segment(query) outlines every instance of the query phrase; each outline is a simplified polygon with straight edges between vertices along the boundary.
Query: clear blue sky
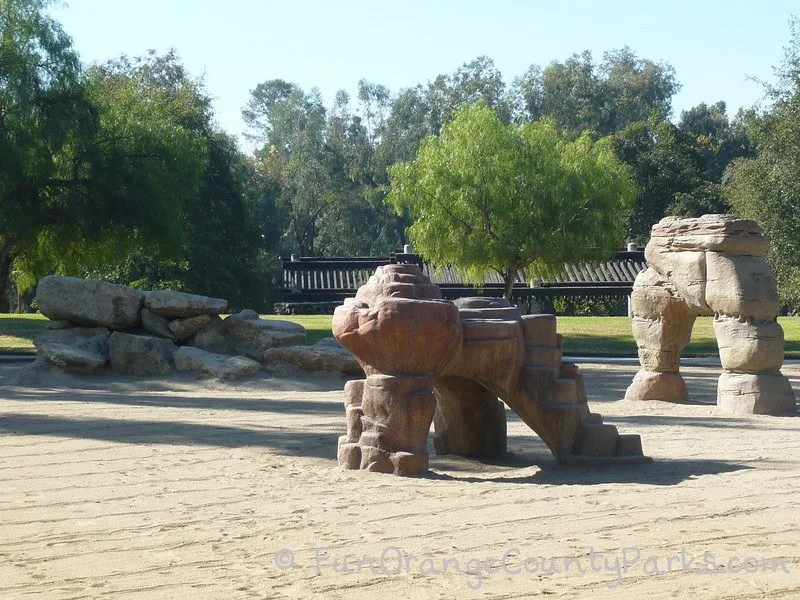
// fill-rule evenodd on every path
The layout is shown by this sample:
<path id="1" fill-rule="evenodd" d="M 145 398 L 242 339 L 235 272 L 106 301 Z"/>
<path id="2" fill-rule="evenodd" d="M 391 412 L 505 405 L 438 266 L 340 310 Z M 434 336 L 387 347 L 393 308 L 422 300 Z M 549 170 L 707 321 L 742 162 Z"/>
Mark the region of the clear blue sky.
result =
<path id="1" fill-rule="evenodd" d="M 137 56 L 152 48 L 162 52 L 174 46 L 191 73 L 204 76 L 221 126 L 237 135 L 245 129 L 240 114 L 252 88 L 262 81 L 280 77 L 308 89 L 318 86 L 328 104 L 338 88 L 353 92 L 360 77 L 386 85 L 391 91 L 425 82 L 482 54 L 493 58 L 508 84 L 534 63 L 544 65 L 588 48 L 598 60 L 605 50 L 629 46 L 641 57 L 672 63 L 683 88 L 673 100 L 675 114 L 700 102 L 726 101 L 730 116 L 741 106 L 750 106 L 762 98 L 762 88 L 747 77 L 770 78 L 789 39 L 789 15 L 800 15 L 798 0 L 663 0 L 659 2 L 603 0 L 483 0 L 397 0 L 391 3 L 379 0 L 223 0 L 71 0 L 50 10 L 63 25 L 86 63 L 104 61 L 124 53 Z"/>

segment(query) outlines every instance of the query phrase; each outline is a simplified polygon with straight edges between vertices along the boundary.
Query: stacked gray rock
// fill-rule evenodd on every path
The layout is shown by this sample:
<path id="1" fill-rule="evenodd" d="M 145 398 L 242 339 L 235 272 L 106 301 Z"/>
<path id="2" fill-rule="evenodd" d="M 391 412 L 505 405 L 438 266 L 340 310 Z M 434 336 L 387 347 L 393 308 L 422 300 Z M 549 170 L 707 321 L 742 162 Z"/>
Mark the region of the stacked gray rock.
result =
<path id="1" fill-rule="evenodd" d="M 246 310 L 224 319 L 219 316 L 227 307 L 227 300 L 169 290 L 145 291 L 106 282 L 58 276 L 48 276 L 39 281 L 36 297 L 40 312 L 51 319 L 50 329 L 35 341 L 38 357 L 36 368 L 52 366 L 69 371 L 97 372 L 109 365 L 113 370 L 137 376 L 162 375 L 175 371 L 191 371 L 223 378 L 241 376 L 258 371 L 268 349 L 284 345 L 304 345 L 306 340 L 304 327 L 293 323 L 260 319 L 256 311 Z"/>
<path id="2" fill-rule="evenodd" d="M 696 316 L 715 316 L 713 324 L 724 372 L 719 379 L 717 405 L 726 412 L 781 415 L 796 412 L 795 398 L 790 383 L 780 372 L 784 356 L 784 340 L 782 328 L 777 322 L 779 303 L 775 279 L 763 257 L 768 243 L 756 222 L 723 215 L 705 215 L 698 218 L 665 218 L 652 227 L 652 235 L 645 252 L 649 267 L 636 277 L 632 297 L 633 332 L 638 345 L 641 368 L 626 394 L 626 399 L 645 400 L 685 401 L 689 397 L 679 370 L 680 353 L 688 343 Z"/>

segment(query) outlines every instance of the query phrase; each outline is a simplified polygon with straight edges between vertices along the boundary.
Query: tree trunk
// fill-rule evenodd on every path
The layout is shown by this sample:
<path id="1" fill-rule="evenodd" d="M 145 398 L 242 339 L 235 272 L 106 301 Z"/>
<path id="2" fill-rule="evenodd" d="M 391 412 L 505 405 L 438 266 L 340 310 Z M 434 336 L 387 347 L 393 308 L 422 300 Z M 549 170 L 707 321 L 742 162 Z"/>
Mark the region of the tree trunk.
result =
<path id="1" fill-rule="evenodd" d="M 515 283 L 516 269 L 512 270 L 508 270 L 503 274 L 504 282 L 504 296 L 507 300 L 511 301 L 513 288 Z"/>
<path id="2" fill-rule="evenodd" d="M 7 296 L 8 288 L 8 284 L 10 280 L 11 268 L 14 257 L 11 249 L 12 247 L 11 243 L 7 242 L 0 251 L 0 313 L 6 313 L 10 312 L 10 304 Z"/>

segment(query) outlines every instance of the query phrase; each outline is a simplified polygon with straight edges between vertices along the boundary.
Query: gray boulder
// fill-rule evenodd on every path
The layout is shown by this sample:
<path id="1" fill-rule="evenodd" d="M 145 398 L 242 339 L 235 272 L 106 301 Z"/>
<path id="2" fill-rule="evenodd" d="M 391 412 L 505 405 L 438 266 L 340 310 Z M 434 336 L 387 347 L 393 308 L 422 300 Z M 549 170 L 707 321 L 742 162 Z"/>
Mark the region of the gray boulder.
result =
<path id="1" fill-rule="evenodd" d="M 243 356 L 229 356 L 212 353 L 193 347 L 185 346 L 178 349 L 173 355 L 176 371 L 189 371 L 207 374 L 219 378 L 232 378 L 245 376 L 261 371 L 261 364 Z"/>
<path id="2" fill-rule="evenodd" d="M 115 332 L 109 337 L 109 358 L 112 369 L 124 373 L 143 376 L 168 374 L 173 371 L 172 362 L 172 355 L 176 348 L 175 344 L 169 339 Z"/>
<path id="3" fill-rule="evenodd" d="M 175 319 L 169 322 L 168 328 L 173 334 L 175 339 L 181 341 L 187 339 L 196 333 L 211 321 L 212 317 L 206 314 L 202 314 L 198 316 L 181 319 Z"/>
<path id="4" fill-rule="evenodd" d="M 275 347 L 266 350 L 264 356 L 264 363 L 279 362 L 285 362 L 307 371 L 331 371 L 349 374 L 362 374 L 363 370 L 352 354 L 348 350 L 341 346 L 335 338 L 325 338 L 313 346 L 300 345 Z"/>
<path id="5" fill-rule="evenodd" d="M 170 318 L 185 318 L 197 316 L 202 314 L 217 315 L 224 311 L 227 307 L 227 301 L 223 299 L 213 298 L 170 290 L 155 290 L 147 293 L 144 302 L 146 308 L 159 315 Z"/>
<path id="6" fill-rule="evenodd" d="M 54 366 L 61 369 L 69 371 L 87 372 L 88 373 L 97 371 L 105 367 L 107 361 L 104 357 L 93 352 L 76 347 L 63 344 L 49 344 L 40 351 L 39 357 Z"/>
<path id="7" fill-rule="evenodd" d="M 190 344 L 201 349 L 218 354 L 237 355 L 244 355 L 259 361 L 263 360 L 264 354 L 267 349 L 278 346 L 304 344 L 306 339 L 305 329 L 300 325 L 286 321 L 251 318 L 252 311 L 242 311 L 246 314 L 232 315 L 225 319 L 215 318 L 195 335 Z"/>
<path id="8" fill-rule="evenodd" d="M 141 291 L 129 287 L 101 281 L 51 275 L 40 280 L 37 287 L 36 299 L 41 313 L 53 320 L 64 320 L 77 325 L 100 326 L 112 329 L 123 329 L 136 327 L 140 320 L 140 310 L 144 296 Z"/>
<path id="9" fill-rule="evenodd" d="M 261 317 L 257 311 L 250 309 L 244 309 L 237 313 L 238 317 L 243 319 L 252 320 L 258 319 Z"/>
<path id="10" fill-rule="evenodd" d="M 141 321 L 145 330 L 159 337 L 175 340 L 175 335 L 170 328 L 168 319 L 153 312 L 146 308 L 141 309 Z"/>
<path id="11" fill-rule="evenodd" d="M 45 363 L 65 370 L 83 372 L 92 372 L 102 369 L 108 360 L 109 339 L 110 333 L 108 329 L 100 327 L 96 328 L 73 327 L 66 329 L 48 330 L 42 333 L 34 342 L 37 352 L 38 358 Z"/>

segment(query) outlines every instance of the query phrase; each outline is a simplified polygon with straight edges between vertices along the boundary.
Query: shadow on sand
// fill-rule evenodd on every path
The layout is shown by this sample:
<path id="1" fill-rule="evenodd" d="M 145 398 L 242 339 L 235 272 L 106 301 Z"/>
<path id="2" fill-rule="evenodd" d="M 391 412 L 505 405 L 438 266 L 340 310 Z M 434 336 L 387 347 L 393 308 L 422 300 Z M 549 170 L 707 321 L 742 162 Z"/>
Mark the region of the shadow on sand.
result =
<path id="1" fill-rule="evenodd" d="M 335 460 L 338 432 L 310 432 L 284 428 L 266 426 L 255 429 L 169 421 L 122 420 L 116 419 L 68 419 L 56 417 L 7 413 L 0 417 L 0 434 L 23 435 L 42 435 L 130 444 L 191 445 L 236 448 L 252 446 L 273 448 L 282 454 L 298 456 L 315 457 Z"/>
<path id="2" fill-rule="evenodd" d="M 709 459 L 690 459 L 660 460 L 644 464 L 639 464 L 580 467 L 559 465 L 548 451 L 548 456 L 532 457 L 530 453 L 523 455 L 509 454 L 504 460 L 480 463 L 485 466 L 504 467 L 503 472 L 485 471 L 486 475 L 458 475 L 459 466 L 462 470 L 469 469 L 467 465 L 454 465 L 447 457 L 435 458 L 430 466 L 434 469 L 427 477 L 438 480 L 478 483 L 494 482 L 502 484 L 592 485 L 619 483 L 632 483 L 663 486 L 671 486 L 699 477 L 752 469 L 749 464 Z M 517 470 L 533 468 L 538 467 L 538 471 L 522 476 L 513 475 Z M 435 470 L 442 467 L 446 472 Z"/>

